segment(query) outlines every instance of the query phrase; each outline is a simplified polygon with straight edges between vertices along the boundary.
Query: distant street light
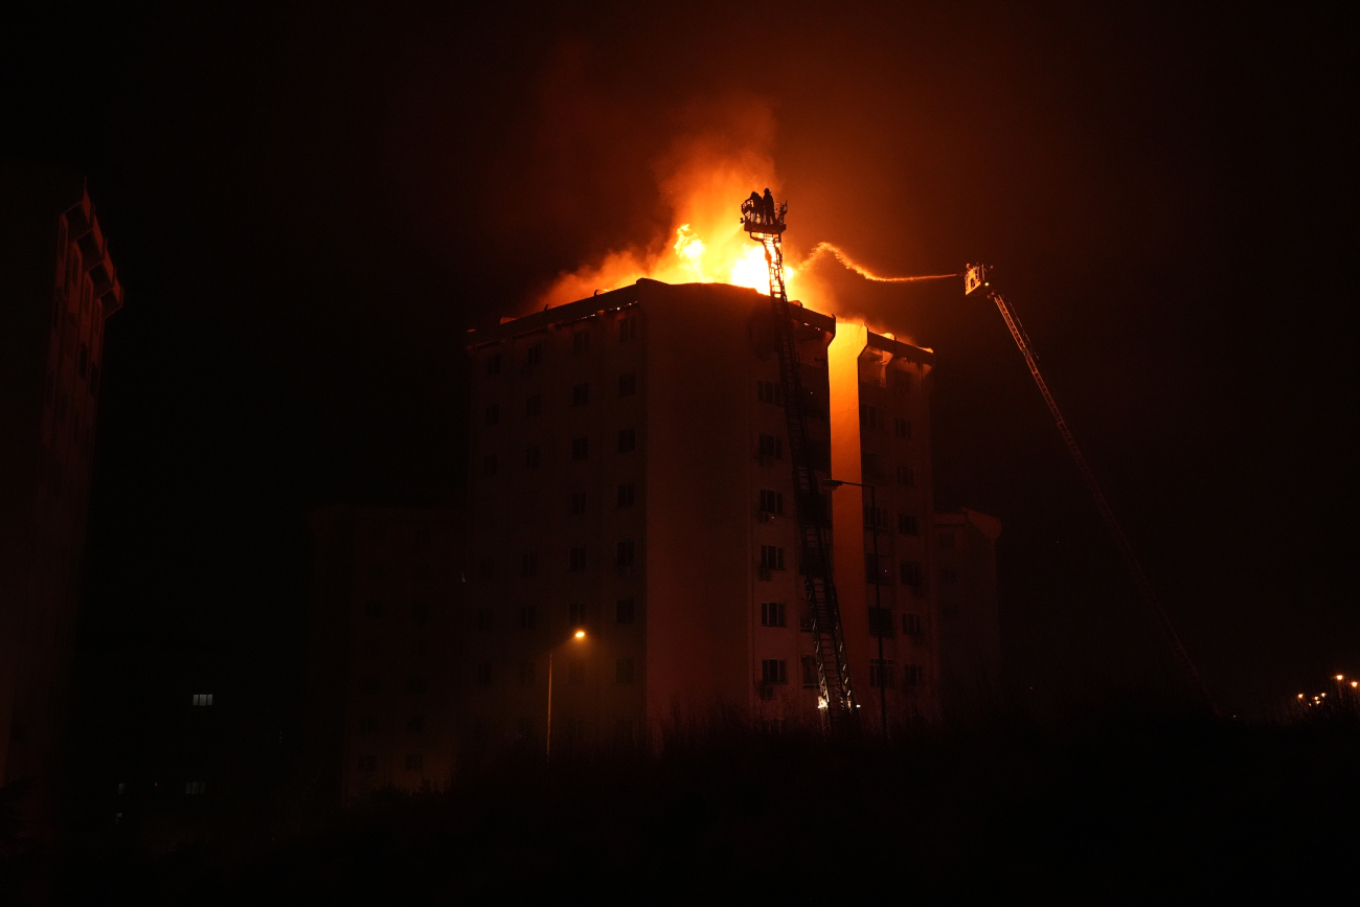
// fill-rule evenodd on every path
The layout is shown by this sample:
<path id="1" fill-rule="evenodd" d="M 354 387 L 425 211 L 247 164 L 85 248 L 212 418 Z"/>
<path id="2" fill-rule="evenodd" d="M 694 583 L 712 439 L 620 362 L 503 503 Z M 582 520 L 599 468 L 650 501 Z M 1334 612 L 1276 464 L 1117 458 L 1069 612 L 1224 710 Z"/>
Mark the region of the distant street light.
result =
<path id="1" fill-rule="evenodd" d="M 547 723 L 545 741 L 545 760 L 550 758 L 551 742 L 552 714 L 553 679 L 553 656 L 556 648 L 567 643 L 564 642 L 549 649 L 548 656 L 547 705 Z M 583 641 L 587 635 L 584 629 L 577 629 L 568 641 Z"/>

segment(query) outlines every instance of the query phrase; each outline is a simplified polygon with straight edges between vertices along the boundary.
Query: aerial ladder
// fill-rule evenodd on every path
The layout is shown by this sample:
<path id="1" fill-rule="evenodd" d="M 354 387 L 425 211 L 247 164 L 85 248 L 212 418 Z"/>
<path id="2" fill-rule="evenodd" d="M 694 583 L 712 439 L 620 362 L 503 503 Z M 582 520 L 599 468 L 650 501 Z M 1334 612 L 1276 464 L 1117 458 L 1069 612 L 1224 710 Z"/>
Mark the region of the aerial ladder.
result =
<path id="1" fill-rule="evenodd" d="M 1073 459 L 1154 623 L 1158 628 L 1190 692 L 1212 708 L 1213 701 L 1193 661 L 1189 656 L 1132 546 L 1108 501 L 1094 473 L 1077 443 L 1041 373 L 1029 338 L 1017 316 L 998 291 L 990 289 L 989 266 L 969 264 L 965 271 L 965 296 L 984 295 L 995 304 L 1019 349 Z"/>
<path id="2" fill-rule="evenodd" d="M 781 243 L 788 203 L 776 204 L 767 188 L 763 198 L 754 192 L 741 206 L 743 229 L 763 247 L 769 271 L 769 286 L 788 437 L 788 449 L 793 468 L 795 512 L 800 542 L 801 564 L 813 640 L 820 693 L 819 705 L 833 728 L 855 720 L 856 710 L 832 570 L 832 559 L 824 530 L 826 509 L 811 462 L 805 418 L 805 398 L 800 375 L 791 308 L 786 291 Z"/>

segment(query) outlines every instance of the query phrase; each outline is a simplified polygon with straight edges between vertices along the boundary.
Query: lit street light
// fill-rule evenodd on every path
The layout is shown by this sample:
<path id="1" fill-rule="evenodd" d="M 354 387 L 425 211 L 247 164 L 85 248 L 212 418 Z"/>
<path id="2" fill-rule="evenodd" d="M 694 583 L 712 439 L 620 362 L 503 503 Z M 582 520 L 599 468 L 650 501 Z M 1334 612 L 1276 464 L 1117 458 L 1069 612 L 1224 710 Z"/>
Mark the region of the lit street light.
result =
<path id="1" fill-rule="evenodd" d="M 565 642 L 557 646 L 550 648 L 548 652 L 547 706 L 547 723 L 545 741 L 545 759 L 550 758 L 551 744 L 552 712 L 553 678 L 553 656 L 556 649 L 565 644 Z M 572 635 L 569 641 L 583 641 L 587 635 L 584 629 L 577 629 Z"/>

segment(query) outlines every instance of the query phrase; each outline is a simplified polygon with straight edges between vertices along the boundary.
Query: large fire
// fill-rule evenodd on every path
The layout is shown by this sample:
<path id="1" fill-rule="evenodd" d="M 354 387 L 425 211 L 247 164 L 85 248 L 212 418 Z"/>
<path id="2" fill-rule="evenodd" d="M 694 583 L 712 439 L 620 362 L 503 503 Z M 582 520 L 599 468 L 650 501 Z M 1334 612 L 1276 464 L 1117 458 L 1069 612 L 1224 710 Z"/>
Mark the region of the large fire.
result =
<path id="1" fill-rule="evenodd" d="M 769 185 L 777 199 L 783 200 L 770 155 L 741 141 L 735 143 L 727 133 L 714 133 L 678 143 L 673 154 L 657 164 L 659 201 L 669 209 L 669 227 L 660 235 L 626 249 L 610 251 L 591 264 L 560 275 L 539 298 L 536 308 L 560 305 L 633 284 L 643 277 L 669 283 L 724 283 L 769 293 L 769 270 L 763 247 L 752 241 L 742 228 L 739 209 L 742 198 Z M 805 255 L 795 247 L 784 246 L 785 285 L 791 300 L 803 302 L 816 310 L 861 321 L 860 313 L 837 304 L 829 284 L 817 278 L 816 265 L 828 254 L 841 264 L 869 281 L 894 283 L 936 278 L 881 276 L 849 258 L 842 250 L 828 243 L 818 243 Z M 889 333 L 878 326 L 869 324 L 876 333 Z"/>
<path id="2" fill-rule="evenodd" d="M 671 246 L 687 282 L 709 283 L 718 282 L 754 289 L 769 295 L 769 271 L 763 248 L 750 242 L 734 242 L 734 237 L 729 237 L 722 246 L 713 251 L 687 222 L 676 229 L 676 242 Z M 785 285 L 791 287 L 797 271 L 785 264 Z"/>

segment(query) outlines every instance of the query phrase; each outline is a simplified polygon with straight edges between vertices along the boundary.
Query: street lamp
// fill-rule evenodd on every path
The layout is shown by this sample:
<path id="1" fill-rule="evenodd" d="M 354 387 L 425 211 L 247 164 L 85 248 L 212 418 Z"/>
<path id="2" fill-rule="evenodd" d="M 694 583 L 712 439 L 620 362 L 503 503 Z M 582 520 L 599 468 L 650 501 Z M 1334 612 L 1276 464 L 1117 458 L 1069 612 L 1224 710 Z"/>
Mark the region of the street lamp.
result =
<path id="1" fill-rule="evenodd" d="M 848 481 L 829 479 L 822 483 L 832 491 L 844 485 L 851 485 L 868 491 L 871 518 L 869 522 L 872 533 L 872 553 L 874 569 L 873 581 L 875 600 L 875 619 L 879 621 L 876 634 L 877 638 L 880 699 L 881 732 L 886 740 L 888 736 L 888 727 L 886 703 L 887 673 L 884 659 L 883 638 L 887 628 L 883 624 L 883 615 L 880 596 L 881 577 L 878 550 L 878 516 L 874 486 Z"/>
<path id="2" fill-rule="evenodd" d="M 547 703 L 547 723 L 545 739 L 545 760 L 550 757 L 551 744 L 552 710 L 553 678 L 553 657 L 555 650 L 566 643 L 565 642 L 549 649 L 548 654 Z M 568 641 L 579 642 L 585 640 L 587 635 L 584 629 L 576 629 Z"/>

